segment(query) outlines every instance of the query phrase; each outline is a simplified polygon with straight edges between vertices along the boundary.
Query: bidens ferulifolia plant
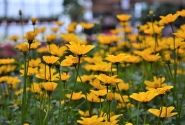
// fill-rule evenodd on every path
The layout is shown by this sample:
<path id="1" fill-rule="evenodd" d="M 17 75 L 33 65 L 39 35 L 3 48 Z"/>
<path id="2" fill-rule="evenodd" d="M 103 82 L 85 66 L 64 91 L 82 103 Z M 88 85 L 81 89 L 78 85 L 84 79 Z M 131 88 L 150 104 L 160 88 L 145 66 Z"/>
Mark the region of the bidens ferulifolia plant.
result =
<path id="1" fill-rule="evenodd" d="M 176 13 L 160 17 L 159 21 L 152 21 L 138 26 L 138 33 L 133 33 L 133 28 L 129 22 L 132 18 L 132 15 L 122 14 L 115 16 L 118 21 L 118 28 L 110 30 L 110 34 L 100 33 L 91 35 L 87 33 L 83 32 L 79 34 L 75 33 L 76 26 L 80 25 L 84 31 L 90 31 L 97 25 L 92 23 L 82 22 L 78 23 L 74 22 L 68 25 L 65 32 L 61 32 L 59 28 L 63 26 L 63 22 L 56 22 L 54 27 L 49 28 L 51 34 L 47 34 L 45 27 L 37 27 L 37 18 L 32 18 L 33 30 L 25 33 L 23 36 L 10 35 L 10 41 L 14 42 L 17 53 L 16 57 L 12 58 L 0 58 L 0 124 L 15 125 L 76 125 L 74 124 L 86 125 L 178 125 L 182 124 L 185 116 L 184 110 L 185 86 L 185 66 L 185 24 L 178 27 L 174 27 L 174 22 L 185 17 L 185 9 Z M 171 28 L 171 35 L 167 37 L 162 36 L 163 29 L 167 26 Z M 88 38 L 94 37 L 92 40 Z"/>

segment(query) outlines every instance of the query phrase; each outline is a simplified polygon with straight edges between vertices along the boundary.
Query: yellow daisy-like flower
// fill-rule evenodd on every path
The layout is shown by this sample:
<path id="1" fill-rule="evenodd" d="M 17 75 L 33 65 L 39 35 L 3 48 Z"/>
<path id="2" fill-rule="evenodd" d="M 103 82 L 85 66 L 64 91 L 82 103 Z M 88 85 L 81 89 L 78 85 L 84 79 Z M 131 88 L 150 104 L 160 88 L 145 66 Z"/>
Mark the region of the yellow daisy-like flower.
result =
<path id="1" fill-rule="evenodd" d="M 134 93 L 130 95 L 130 99 L 131 98 L 137 101 L 142 102 L 149 102 L 158 95 L 158 93 L 154 91 L 151 90 L 151 91 L 144 92 Z"/>
<path id="2" fill-rule="evenodd" d="M 24 42 L 16 45 L 16 49 L 17 49 L 22 52 L 27 52 L 29 49 L 28 43 Z"/>
<path id="3" fill-rule="evenodd" d="M 57 36 L 55 34 L 51 34 L 47 36 L 46 35 L 46 39 L 47 43 L 50 43 L 55 41 Z"/>
<path id="4" fill-rule="evenodd" d="M 160 109 L 156 109 L 152 108 L 148 109 L 148 113 L 149 112 L 158 117 L 165 118 L 171 117 L 178 114 L 177 112 L 171 112 L 176 108 L 172 106 L 168 106 L 170 107 L 160 107 Z"/>
<path id="5" fill-rule="evenodd" d="M 174 87 L 172 86 L 171 86 L 168 85 L 164 86 L 160 88 L 154 89 L 150 89 L 152 90 L 159 94 L 159 95 L 164 94 L 169 91 Z"/>
<path id="6" fill-rule="evenodd" d="M 101 75 L 97 75 L 96 78 L 100 79 L 99 80 L 103 82 L 103 84 L 107 85 L 114 84 L 115 84 L 121 81 L 118 77 L 117 79 L 117 75 L 113 76 L 109 76 L 104 74 L 99 74 Z"/>
<path id="7" fill-rule="evenodd" d="M 180 11 L 175 12 L 177 13 L 175 14 L 177 14 L 182 17 L 185 17 L 185 9 L 184 9 Z"/>
<path id="8" fill-rule="evenodd" d="M 65 58 L 61 63 L 60 65 L 66 67 L 71 66 L 78 63 L 78 58 L 71 55 L 67 56 L 65 56 Z"/>
<path id="9" fill-rule="evenodd" d="M 53 82 L 43 82 L 41 85 L 43 86 L 41 87 L 47 91 L 51 92 L 55 90 L 57 86 L 57 83 Z"/>
<path id="10" fill-rule="evenodd" d="M 82 120 L 77 120 L 77 122 L 81 125 L 98 125 L 104 120 L 103 117 L 99 117 L 96 115 L 93 116 L 89 118 L 87 118 L 81 117 Z"/>
<path id="11" fill-rule="evenodd" d="M 60 77 L 62 81 L 66 81 L 70 78 L 70 74 L 65 72 L 63 73 L 62 73 Z"/>
<path id="12" fill-rule="evenodd" d="M 32 31 L 30 31 L 26 33 L 26 36 L 25 36 L 28 41 L 28 43 L 32 43 L 36 36 L 37 35 L 36 32 Z"/>
<path id="13" fill-rule="evenodd" d="M 158 78 L 155 76 L 153 77 L 153 81 L 144 81 L 144 83 L 146 86 L 146 88 L 147 90 L 160 88 L 166 85 L 165 82 L 164 84 L 165 78 L 164 77 Z"/>
<path id="14" fill-rule="evenodd" d="M 92 45 L 88 45 L 82 44 L 78 42 L 74 43 L 76 42 L 69 42 L 71 43 L 67 45 L 70 51 L 74 54 L 78 55 L 82 55 L 86 54 L 90 51 L 96 46 Z"/>
<path id="15" fill-rule="evenodd" d="M 15 59 L 11 58 L 4 58 L 0 59 L 0 65 L 5 64 L 11 64 L 15 63 Z"/>
<path id="16" fill-rule="evenodd" d="M 93 23 L 89 23 L 83 22 L 79 24 L 85 29 L 90 29 L 94 27 L 94 24 Z"/>
<path id="17" fill-rule="evenodd" d="M 85 95 L 81 93 L 83 92 L 74 92 L 71 94 L 66 94 L 66 95 L 67 98 L 71 98 L 73 100 L 80 100 L 81 98 L 85 98 Z M 72 98 L 71 96 L 72 94 Z"/>
<path id="18" fill-rule="evenodd" d="M 101 89 L 103 90 L 90 90 L 92 93 L 99 97 L 105 96 L 107 94 L 107 90 L 105 89 Z"/>
<path id="19" fill-rule="evenodd" d="M 85 111 L 79 110 L 78 112 L 81 116 L 85 117 L 89 117 L 90 116 L 89 111 L 90 110 Z"/>
<path id="20" fill-rule="evenodd" d="M 119 88 L 121 90 L 128 90 L 129 88 L 129 84 L 124 82 L 123 80 L 122 82 L 118 83 L 118 87 L 117 90 Z"/>
<path id="21" fill-rule="evenodd" d="M 120 14 L 116 15 L 117 19 L 122 22 L 128 21 L 131 17 L 131 15 L 127 14 Z"/>
<path id="22" fill-rule="evenodd" d="M 39 58 L 35 59 L 31 59 L 29 62 L 29 67 L 38 67 L 41 62 L 41 59 Z"/>
<path id="23" fill-rule="evenodd" d="M 30 50 L 28 49 L 32 50 L 30 49 L 35 49 L 39 47 L 40 43 L 39 41 L 35 40 L 30 44 L 29 44 L 26 42 L 21 43 L 16 45 L 16 47 L 19 51 L 24 52 L 26 52 Z"/>
<path id="24" fill-rule="evenodd" d="M 110 116 L 110 119 L 107 119 L 107 116 L 104 116 L 104 120 L 106 121 L 104 121 L 99 125 L 118 125 L 119 120 L 117 119 L 122 116 L 121 114 L 119 115 L 114 115 Z"/>
<path id="25" fill-rule="evenodd" d="M 126 55 L 127 54 L 122 53 L 121 54 L 115 55 L 108 55 L 105 59 L 112 63 L 118 63 L 123 62 L 124 58 Z"/>
<path id="26" fill-rule="evenodd" d="M 56 63 L 59 59 L 59 57 L 53 56 L 43 56 L 43 58 L 44 62 L 48 64 L 52 64 Z"/>
<path id="27" fill-rule="evenodd" d="M 160 16 L 161 20 L 160 20 L 159 24 L 164 25 L 174 22 L 177 18 L 178 16 L 178 14 L 169 14 L 165 16 Z"/>
<path id="28" fill-rule="evenodd" d="M 33 25 L 35 25 L 38 20 L 37 18 L 33 17 L 31 19 Z"/>
<path id="29" fill-rule="evenodd" d="M 9 39 L 15 42 L 17 42 L 19 38 L 19 36 L 17 35 L 13 35 L 9 37 Z"/>
<path id="30" fill-rule="evenodd" d="M 31 86 L 30 91 L 33 93 L 37 93 L 41 92 L 41 84 L 35 83 L 34 82 Z"/>
<path id="31" fill-rule="evenodd" d="M 125 125 L 134 125 L 132 123 L 128 122 L 127 121 Z"/>
<path id="32" fill-rule="evenodd" d="M 94 88 L 99 89 L 105 89 L 105 85 L 104 87 L 100 82 L 100 80 L 98 80 L 97 78 L 93 80 L 90 82 L 90 86 L 91 84 Z"/>
<path id="33" fill-rule="evenodd" d="M 79 82 L 84 82 L 84 83 L 90 81 L 94 78 L 94 75 L 84 75 L 77 78 L 78 83 Z M 81 81 L 81 80 L 82 80 L 83 81 Z"/>
<path id="34" fill-rule="evenodd" d="M 73 22 L 68 25 L 67 30 L 69 33 L 73 33 L 76 29 L 77 23 L 75 22 Z"/>
<path id="35" fill-rule="evenodd" d="M 90 92 L 89 94 L 88 92 L 86 99 L 90 102 L 96 102 L 97 103 L 105 101 L 104 100 L 100 98 L 96 95 L 94 93 Z"/>
<path id="36" fill-rule="evenodd" d="M 54 44 L 50 44 L 52 45 L 49 45 L 50 49 L 50 53 L 53 55 L 60 57 L 64 55 L 64 54 L 67 49 L 67 47 L 66 46 L 62 46 L 60 47 Z"/>

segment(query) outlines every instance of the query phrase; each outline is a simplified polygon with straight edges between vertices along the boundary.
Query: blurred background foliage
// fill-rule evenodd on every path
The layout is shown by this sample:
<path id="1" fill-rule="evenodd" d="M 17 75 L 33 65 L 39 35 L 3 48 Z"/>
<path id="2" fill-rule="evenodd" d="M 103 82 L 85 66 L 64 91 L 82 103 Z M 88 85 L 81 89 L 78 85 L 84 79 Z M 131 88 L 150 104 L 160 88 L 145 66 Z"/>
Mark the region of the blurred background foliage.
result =
<path id="1" fill-rule="evenodd" d="M 64 8 L 64 14 L 65 14 L 69 15 L 72 21 L 79 21 L 83 19 L 83 14 L 84 10 L 82 5 L 80 4 L 79 0 L 64 0 L 62 4 Z"/>

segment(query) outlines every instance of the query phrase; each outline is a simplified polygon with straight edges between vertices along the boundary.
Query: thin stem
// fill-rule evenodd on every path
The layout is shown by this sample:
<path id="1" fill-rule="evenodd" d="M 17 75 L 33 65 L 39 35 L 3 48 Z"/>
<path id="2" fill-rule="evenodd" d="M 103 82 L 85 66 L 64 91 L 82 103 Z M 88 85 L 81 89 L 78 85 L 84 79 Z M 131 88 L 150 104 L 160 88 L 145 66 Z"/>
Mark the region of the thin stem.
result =
<path id="1" fill-rule="evenodd" d="M 26 111 L 27 113 L 26 108 L 27 93 L 26 89 L 27 85 L 27 53 L 24 53 L 24 59 L 25 57 L 24 64 L 24 73 L 23 82 L 24 80 L 23 88 L 22 103 L 22 118 L 21 116 L 22 125 L 24 123 L 26 119 L 26 114 L 27 116 Z"/>
<path id="2" fill-rule="evenodd" d="M 51 82 L 51 65 L 49 65 L 49 70 L 50 80 Z"/>
<path id="3" fill-rule="evenodd" d="M 139 113 L 140 115 L 139 111 L 140 107 L 140 103 L 139 102 L 137 108 L 138 112 L 136 120 L 136 125 L 139 125 Z"/>

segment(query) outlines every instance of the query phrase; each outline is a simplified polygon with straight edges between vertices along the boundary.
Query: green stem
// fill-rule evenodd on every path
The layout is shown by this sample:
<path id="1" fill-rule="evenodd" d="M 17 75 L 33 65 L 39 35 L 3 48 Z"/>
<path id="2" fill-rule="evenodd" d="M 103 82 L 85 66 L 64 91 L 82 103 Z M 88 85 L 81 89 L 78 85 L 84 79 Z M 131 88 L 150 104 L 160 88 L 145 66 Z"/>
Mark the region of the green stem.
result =
<path id="1" fill-rule="evenodd" d="M 23 82 L 24 80 L 23 88 L 22 103 L 22 116 L 21 119 L 23 125 L 26 119 L 26 114 L 27 116 L 26 111 L 27 113 L 26 108 L 27 93 L 26 89 L 27 85 L 27 53 L 24 53 L 24 59 L 25 57 L 24 66 L 24 75 L 23 79 L 24 77 Z"/>
<path id="2" fill-rule="evenodd" d="M 140 103 L 139 102 L 137 108 L 138 112 L 136 120 L 136 125 L 139 125 L 139 113 L 140 115 L 139 111 L 140 107 Z"/>

